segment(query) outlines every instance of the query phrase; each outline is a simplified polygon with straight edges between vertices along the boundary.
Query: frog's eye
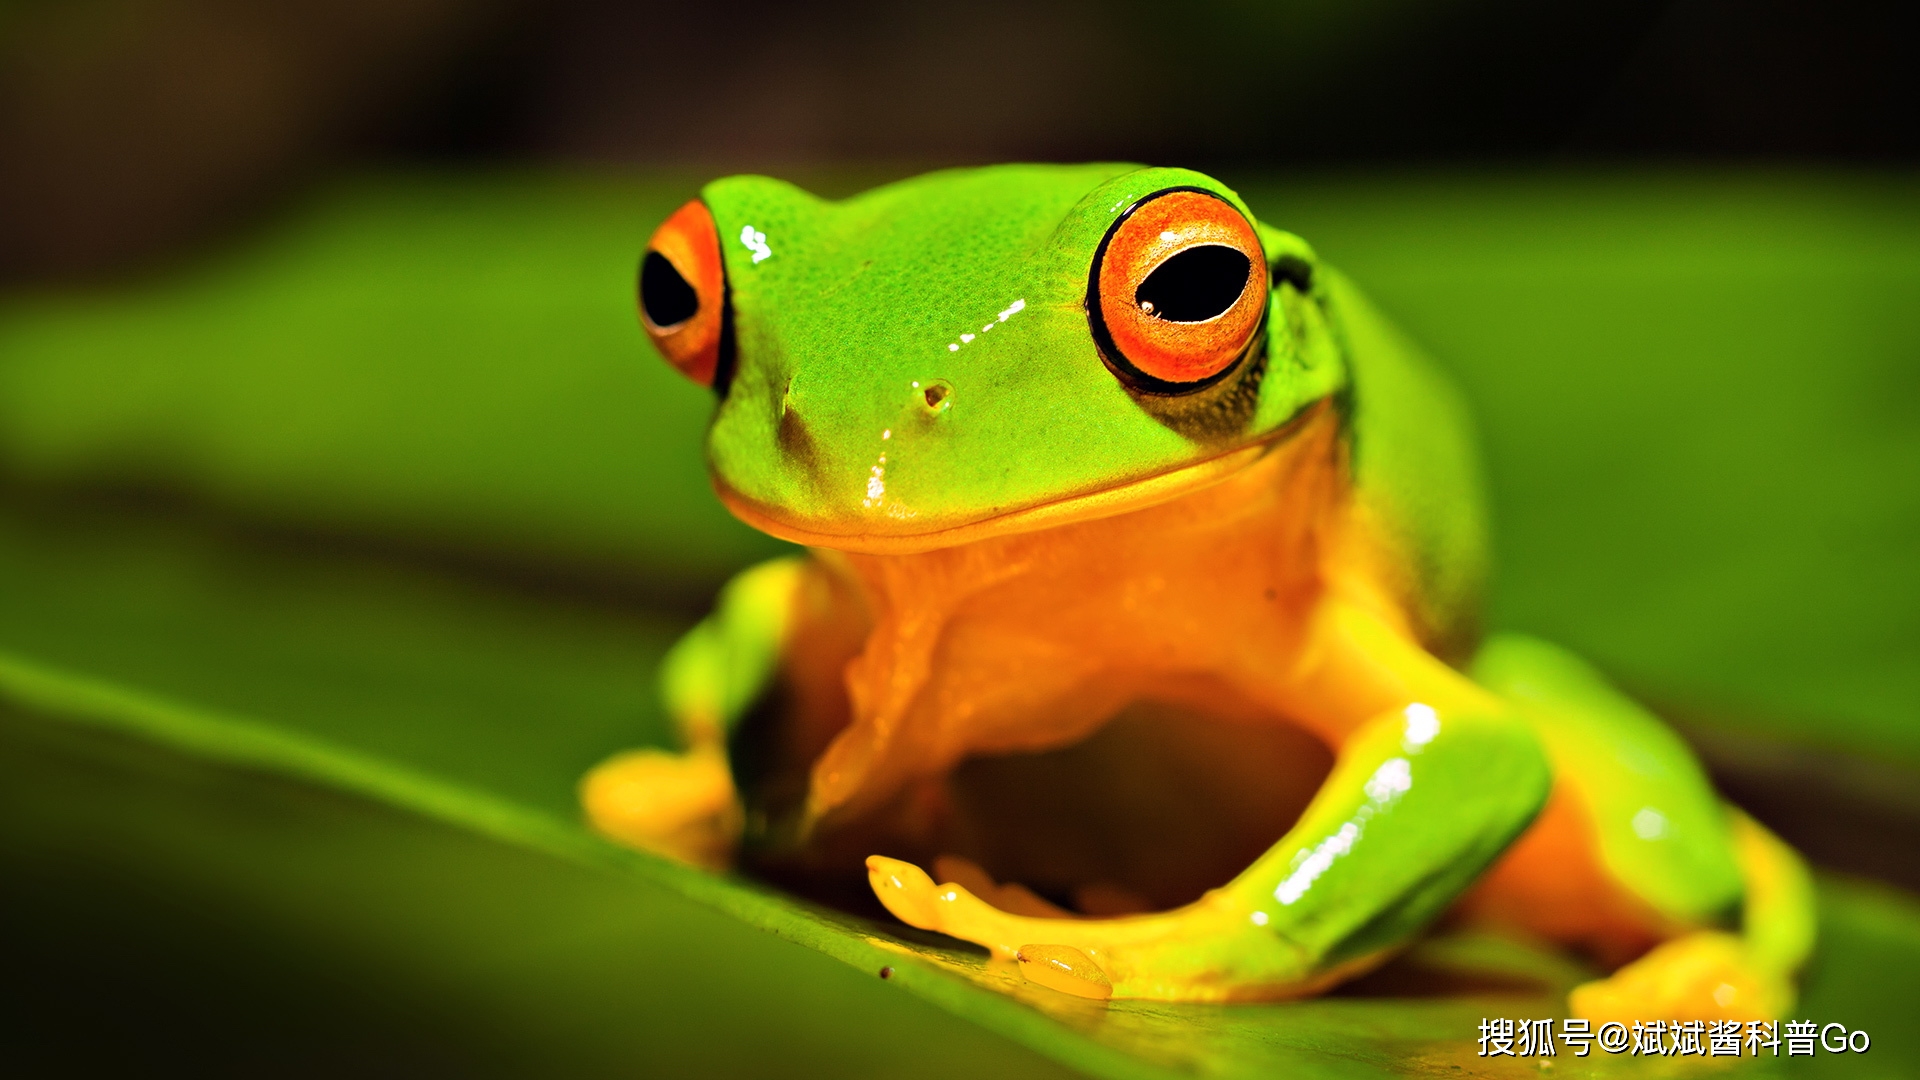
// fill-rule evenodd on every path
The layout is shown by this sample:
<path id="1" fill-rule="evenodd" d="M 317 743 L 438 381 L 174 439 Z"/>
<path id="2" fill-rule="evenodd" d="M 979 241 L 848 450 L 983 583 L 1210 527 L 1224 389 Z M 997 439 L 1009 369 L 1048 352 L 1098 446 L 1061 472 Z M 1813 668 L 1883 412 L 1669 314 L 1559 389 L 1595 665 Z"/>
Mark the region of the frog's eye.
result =
<path id="1" fill-rule="evenodd" d="M 697 199 L 682 206 L 655 231 L 639 266 L 638 299 L 643 327 L 662 355 L 685 375 L 703 385 L 712 386 L 720 367 L 726 296 L 724 272 L 716 226 L 708 209 Z"/>
<path id="2" fill-rule="evenodd" d="M 1260 242 L 1249 221 L 1231 204 L 1213 194 L 1190 189 L 1175 189 L 1143 198 L 1110 228 L 1098 251 L 1090 274 L 1088 308 L 1094 335 L 1110 367 L 1136 389 L 1152 393 L 1185 393 L 1208 386 L 1224 377 L 1249 350 L 1265 314 L 1267 268 Z"/>

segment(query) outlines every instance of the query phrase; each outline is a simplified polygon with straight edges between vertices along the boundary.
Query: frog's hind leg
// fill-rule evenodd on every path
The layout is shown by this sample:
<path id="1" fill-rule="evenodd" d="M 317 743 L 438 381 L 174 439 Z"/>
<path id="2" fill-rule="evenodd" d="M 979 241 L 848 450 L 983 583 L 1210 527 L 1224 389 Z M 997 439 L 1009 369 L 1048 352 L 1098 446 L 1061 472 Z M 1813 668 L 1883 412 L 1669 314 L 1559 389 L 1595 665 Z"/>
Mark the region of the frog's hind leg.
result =
<path id="1" fill-rule="evenodd" d="M 1554 762 L 1558 785 L 1550 809 L 1462 905 L 1463 914 L 1518 923 L 1548 936 L 1586 946 L 1610 964 L 1633 958 L 1607 979 L 1579 987 L 1571 996 L 1572 1011 L 1593 1019 L 1758 1019 L 1778 1017 L 1793 1004 L 1792 975 L 1812 949 L 1813 902 L 1810 878 L 1798 855 L 1766 830 L 1719 800 L 1697 761 L 1679 737 L 1573 655 L 1537 640 L 1506 635 L 1489 641 L 1474 662 L 1473 673 L 1482 685 L 1511 700 L 1535 727 Z"/>
<path id="2" fill-rule="evenodd" d="M 1694 931 L 1669 940 L 1607 978 L 1578 987 L 1569 995 L 1572 1011 L 1591 1019 L 1629 1021 L 1657 1013 L 1679 1019 L 1770 1019 L 1784 1016 L 1794 1003 L 1793 975 L 1810 953 L 1814 937 L 1814 902 L 1811 878 L 1797 853 L 1756 822 L 1728 806 L 1729 822 L 1746 890 L 1740 932 Z"/>
<path id="3" fill-rule="evenodd" d="M 804 560 L 786 557 L 747 569 L 724 587 L 715 611 L 679 640 L 667 655 L 661 671 L 661 694 L 685 750 L 638 749 L 617 754 L 592 769 L 581 782 L 580 795 L 587 818 L 598 831 L 626 844 L 695 865 L 720 870 L 731 863 L 741 835 L 743 812 L 726 751 L 727 734 L 761 695 L 775 676 L 805 566 Z"/>

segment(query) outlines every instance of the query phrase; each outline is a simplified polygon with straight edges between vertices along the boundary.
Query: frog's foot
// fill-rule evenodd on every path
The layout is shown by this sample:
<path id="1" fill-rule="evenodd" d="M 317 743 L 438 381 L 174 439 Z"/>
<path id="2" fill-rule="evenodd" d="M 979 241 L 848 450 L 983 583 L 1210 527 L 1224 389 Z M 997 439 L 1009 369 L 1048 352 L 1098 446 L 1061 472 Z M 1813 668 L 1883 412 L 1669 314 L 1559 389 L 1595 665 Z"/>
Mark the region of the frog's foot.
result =
<path id="1" fill-rule="evenodd" d="M 1597 1021 L 1617 1020 L 1624 1023 L 1649 1018 L 1692 1020 L 1773 1020 L 1785 1014 L 1795 999 L 1789 979 L 1757 962 L 1739 936 L 1721 932 L 1697 932 L 1666 942 L 1606 979 L 1581 985 L 1571 992 L 1568 1004 L 1575 1015 Z"/>
<path id="2" fill-rule="evenodd" d="M 600 832 L 623 843 L 696 866 L 718 870 L 729 866 L 742 830 L 742 813 L 726 758 L 720 749 L 702 746 L 682 755 L 647 748 L 617 755 L 595 767 L 581 782 L 581 799 L 590 823 Z"/>
<path id="3" fill-rule="evenodd" d="M 1351 973 L 1344 969 L 1315 968 L 1305 950 L 1265 925 L 1263 912 L 1239 899 L 1230 889 L 1214 890 L 1188 906 L 1171 911 L 1113 919 L 1077 918 L 1046 904 L 1056 914 L 1038 917 L 1000 909 L 956 881 L 938 885 L 917 865 L 873 855 L 867 861 L 870 885 L 887 909 L 907 924 L 984 945 L 997 957 L 1018 962 L 1029 980 L 1079 996 L 1204 1001 L 1284 998 L 1311 994 Z M 994 886 L 982 871 L 979 875 L 998 897 L 1005 897 L 1007 886 Z"/>

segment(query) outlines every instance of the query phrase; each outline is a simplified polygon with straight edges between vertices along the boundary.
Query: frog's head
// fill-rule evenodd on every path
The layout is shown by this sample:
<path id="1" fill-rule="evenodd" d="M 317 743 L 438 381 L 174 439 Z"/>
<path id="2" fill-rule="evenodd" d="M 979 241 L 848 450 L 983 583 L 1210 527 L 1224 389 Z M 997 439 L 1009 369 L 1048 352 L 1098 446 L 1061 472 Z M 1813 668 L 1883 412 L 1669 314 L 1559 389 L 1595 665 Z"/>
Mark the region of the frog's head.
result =
<path id="1" fill-rule="evenodd" d="M 1339 386 L 1343 370 L 1314 285 L 1314 255 L 1298 238 L 1259 225 L 1237 195 L 1214 179 L 1188 170 L 1100 165 L 1075 167 L 1009 166 L 931 174 L 833 203 L 767 177 L 718 179 L 659 228 L 642 261 L 638 294 L 643 324 L 665 358 L 720 397 L 707 447 L 717 491 L 736 514 L 764 531 L 803 543 L 861 551 L 914 551 L 1115 512 L 1176 496 L 1241 466 L 1287 432 L 1289 421 Z"/>

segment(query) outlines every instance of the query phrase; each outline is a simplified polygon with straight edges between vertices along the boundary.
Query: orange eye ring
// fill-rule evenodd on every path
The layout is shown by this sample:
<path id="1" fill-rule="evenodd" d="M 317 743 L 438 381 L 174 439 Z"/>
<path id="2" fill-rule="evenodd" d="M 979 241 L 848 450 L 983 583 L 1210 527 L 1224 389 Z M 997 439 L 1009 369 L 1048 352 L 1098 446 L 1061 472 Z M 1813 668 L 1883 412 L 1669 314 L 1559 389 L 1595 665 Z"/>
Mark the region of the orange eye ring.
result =
<path id="1" fill-rule="evenodd" d="M 1144 197 L 1119 218 L 1102 240 L 1090 272 L 1087 305 L 1095 339 L 1110 368 L 1138 391 L 1160 394 L 1187 394 L 1221 381 L 1248 354 L 1266 315 L 1268 270 L 1262 246 L 1250 222 L 1234 206 L 1213 193 L 1193 188 L 1173 188 Z"/>
<path id="2" fill-rule="evenodd" d="M 687 202 L 661 224 L 650 239 L 639 270 L 637 298 L 642 324 L 653 344 L 672 365 L 698 384 L 713 387 L 720 372 L 725 324 L 726 287 L 717 229 L 708 208 L 697 199 Z"/>

